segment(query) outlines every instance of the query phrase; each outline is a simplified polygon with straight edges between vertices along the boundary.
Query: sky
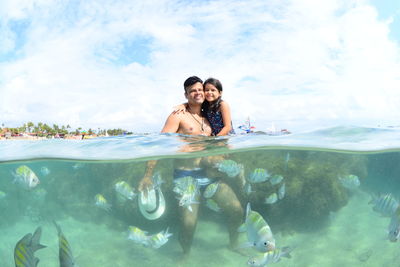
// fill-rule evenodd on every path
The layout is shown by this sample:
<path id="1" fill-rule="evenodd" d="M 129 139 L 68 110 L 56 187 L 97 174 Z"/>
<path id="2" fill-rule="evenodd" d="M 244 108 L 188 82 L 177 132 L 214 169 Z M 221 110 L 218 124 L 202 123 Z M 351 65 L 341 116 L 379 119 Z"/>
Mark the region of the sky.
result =
<path id="1" fill-rule="evenodd" d="M 214 1 L 162 0 L 135 1 L 129 0 L 68 0 L 0 0 L 0 123 L 11 127 L 19 126 L 28 121 L 96 129 L 120 128 L 136 132 L 158 132 L 175 105 L 185 102 L 183 83 L 188 76 L 197 75 L 204 80 L 213 77 L 220 79 L 224 87 L 223 98 L 230 106 L 235 129 L 249 117 L 258 131 L 272 128 L 307 129 L 348 124 L 362 126 L 400 125 L 400 0 L 218 0 Z"/>

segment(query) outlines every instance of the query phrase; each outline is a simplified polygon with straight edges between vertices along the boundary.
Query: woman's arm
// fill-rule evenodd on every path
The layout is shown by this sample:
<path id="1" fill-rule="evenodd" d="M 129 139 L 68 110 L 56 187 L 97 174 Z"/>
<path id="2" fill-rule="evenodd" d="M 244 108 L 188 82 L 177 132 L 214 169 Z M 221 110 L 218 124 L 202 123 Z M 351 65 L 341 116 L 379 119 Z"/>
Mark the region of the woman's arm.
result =
<path id="1" fill-rule="evenodd" d="M 220 104 L 220 109 L 224 125 L 224 126 L 221 130 L 217 135 L 217 136 L 221 136 L 228 135 L 231 130 L 232 130 L 231 115 L 230 109 L 229 106 L 226 101 L 222 101 Z"/>

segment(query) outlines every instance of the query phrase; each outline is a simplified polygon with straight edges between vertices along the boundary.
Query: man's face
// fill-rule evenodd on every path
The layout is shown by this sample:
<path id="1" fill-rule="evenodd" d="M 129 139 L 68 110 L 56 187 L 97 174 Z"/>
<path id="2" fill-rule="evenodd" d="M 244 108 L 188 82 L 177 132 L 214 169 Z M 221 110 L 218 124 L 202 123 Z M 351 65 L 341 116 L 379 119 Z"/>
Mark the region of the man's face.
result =
<path id="1" fill-rule="evenodd" d="M 186 90 L 185 97 L 187 98 L 188 102 L 188 103 L 197 104 L 201 104 L 203 103 L 205 99 L 204 95 L 204 91 L 202 83 L 198 82 L 193 85 L 187 88 Z"/>

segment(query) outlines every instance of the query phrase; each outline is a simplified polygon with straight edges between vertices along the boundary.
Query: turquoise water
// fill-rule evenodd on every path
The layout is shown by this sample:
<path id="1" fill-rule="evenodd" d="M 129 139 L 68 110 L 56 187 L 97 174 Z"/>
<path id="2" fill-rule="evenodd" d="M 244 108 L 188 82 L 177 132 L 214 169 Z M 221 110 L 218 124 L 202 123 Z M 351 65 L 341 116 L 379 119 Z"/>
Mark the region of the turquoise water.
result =
<path id="1" fill-rule="evenodd" d="M 173 191 L 173 166 L 178 161 L 193 161 L 199 158 L 210 160 L 223 158 L 243 165 L 243 175 L 247 179 L 256 168 L 264 168 L 271 176 L 282 176 L 283 180 L 273 184 L 269 181 L 252 184 L 252 193 L 246 193 L 239 176 L 231 177 L 218 170 L 217 165 L 211 163 L 206 171 L 209 177 L 226 183 L 235 193 L 243 208 L 250 202 L 253 210 L 259 212 L 270 226 L 275 237 L 277 247 L 289 246 L 292 250 L 290 259 L 284 258 L 275 266 L 399 266 L 399 243 L 387 241 L 387 230 L 390 219 L 375 212 L 369 203 L 373 195 L 391 193 L 396 200 L 400 194 L 400 145 L 398 128 L 338 127 L 279 136 L 261 134 L 241 135 L 225 138 L 201 138 L 151 134 L 147 135 L 80 140 L 0 141 L 0 212 L 0 266 L 14 266 L 13 255 L 14 246 L 26 233 L 33 233 L 38 226 L 42 227 L 41 243 L 48 247 L 34 253 L 40 259 L 39 266 L 58 266 L 58 237 L 53 221 L 58 222 L 70 244 L 79 266 L 246 266 L 249 258 L 259 252 L 252 248 L 242 248 L 239 254 L 229 249 L 228 221 L 225 212 L 216 212 L 206 207 L 205 200 L 201 199 L 198 221 L 190 255 L 183 262 L 182 251 L 178 239 L 180 217 L 178 211 L 176 195 Z M 165 182 L 161 186 L 166 202 L 166 211 L 158 220 L 150 221 L 143 217 L 139 210 L 137 198 L 122 201 L 115 189 L 115 183 L 125 181 L 136 189 L 144 174 L 146 162 L 151 159 L 158 160 L 156 168 Z M 128 239 L 128 226 L 135 226 L 152 234 L 168 229 L 173 234 L 165 245 L 158 249 L 143 246 Z M 22 165 L 28 166 L 39 178 L 40 184 L 29 190 L 14 182 L 12 172 Z M 95 194 L 102 194 L 111 206 L 110 212 L 95 206 Z M 360 186 L 347 187 L 339 178 L 354 175 L 359 178 Z M 278 192 L 285 183 L 285 195 L 272 204 L 265 204 L 265 199 Z M 239 244 L 246 242 L 246 234 L 239 234 Z"/>

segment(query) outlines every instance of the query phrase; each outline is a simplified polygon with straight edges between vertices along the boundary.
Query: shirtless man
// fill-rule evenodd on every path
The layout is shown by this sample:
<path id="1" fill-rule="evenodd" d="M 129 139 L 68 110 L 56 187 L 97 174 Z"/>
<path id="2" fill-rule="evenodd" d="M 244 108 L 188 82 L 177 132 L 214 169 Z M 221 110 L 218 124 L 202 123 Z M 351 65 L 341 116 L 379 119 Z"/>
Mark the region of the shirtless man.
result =
<path id="1" fill-rule="evenodd" d="M 202 80 L 195 76 L 191 76 L 184 82 L 185 96 L 187 100 L 187 112 L 183 113 L 173 113 L 169 115 L 161 132 L 164 133 L 177 133 L 189 135 L 201 135 L 210 136 L 212 131 L 209 122 L 201 115 L 201 106 L 205 99 Z M 236 250 L 238 235 L 237 229 L 243 221 L 243 209 L 233 190 L 226 184 L 221 182 L 216 193 L 213 197 L 226 216 L 228 228 L 230 236 L 230 247 Z M 186 176 L 192 176 L 197 182 L 200 187 L 204 187 L 214 181 L 207 177 L 206 167 L 210 168 L 215 162 L 211 156 L 206 158 L 174 159 L 174 180 Z M 198 204 L 192 204 L 192 211 L 184 207 L 179 207 L 180 211 L 180 226 L 179 241 L 185 255 L 189 254 L 196 226 L 199 206 Z M 151 187 L 153 171 L 157 161 L 148 161 L 145 174 L 138 187 L 139 191 L 145 192 Z"/>

